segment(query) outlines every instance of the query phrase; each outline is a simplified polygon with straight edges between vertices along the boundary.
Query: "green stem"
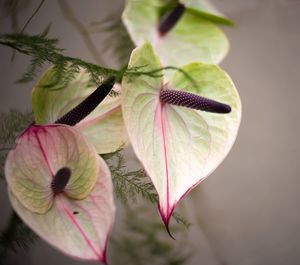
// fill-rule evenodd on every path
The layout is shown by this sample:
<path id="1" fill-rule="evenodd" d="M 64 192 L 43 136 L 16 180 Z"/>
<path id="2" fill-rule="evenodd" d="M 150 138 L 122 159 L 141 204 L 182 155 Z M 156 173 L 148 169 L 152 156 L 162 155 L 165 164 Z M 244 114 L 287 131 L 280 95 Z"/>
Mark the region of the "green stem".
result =
<path id="1" fill-rule="evenodd" d="M 25 30 L 29 24 L 38 12 L 42 6 L 44 4 L 45 0 L 41 0 L 40 4 L 38 6 L 35 10 L 34 12 L 29 18 L 26 22 L 22 29 L 21 28 L 20 34 L 22 34 Z M 11 61 L 13 61 L 15 57 L 15 52 L 14 50 L 11 58 Z"/>
<path id="2" fill-rule="evenodd" d="M 45 0 L 42 0 L 34 12 L 27 21 L 21 30 L 20 33 L 23 33 L 24 32 L 26 28 L 34 17 L 38 12 L 42 6 L 44 4 Z"/>
<path id="3" fill-rule="evenodd" d="M 163 73 L 163 70 L 176 70 L 183 74 L 191 83 L 196 88 L 197 84 L 189 74 L 180 68 L 172 66 L 168 66 L 150 71 L 142 71 L 143 66 L 136 68 L 122 68 L 118 70 L 101 66 L 96 64 L 84 61 L 82 59 L 74 57 L 66 56 L 61 53 L 63 50 L 56 47 L 55 45 L 57 41 L 56 39 L 49 39 L 44 36 L 39 35 L 31 36 L 19 34 L 8 34 L 4 35 L 0 35 L 0 44 L 6 46 L 10 47 L 19 52 L 29 56 L 32 58 L 32 69 L 36 72 L 36 68 L 40 68 L 43 63 L 47 62 L 56 65 L 66 62 L 71 64 L 77 67 L 81 67 L 88 71 L 93 79 L 95 80 L 99 77 L 103 77 L 116 76 L 116 82 L 121 83 L 123 76 L 128 75 L 146 75 L 155 78 L 162 77 Z"/>
<path id="4" fill-rule="evenodd" d="M 107 75 L 113 75 L 117 77 L 117 81 L 120 81 L 122 79 L 123 73 L 120 77 L 120 75 L 123 70 L 117 70 L 100 66 L 96 64 L 88 62 L 86 62 L 79 58 L 67 56 L 62 55 L 62 54 L 55 51 L 51 50 L 46 47 L 40 47 L 46 51 L 48 52 L 43 54 L 44 56 L 43 60 L 53 64 L 54 64 L 61 58 L 62 58 L 68 62 L 71 63 L 75 64 L 84 68 L 88 70 L 88 69 L 92 69 L 96 73 L 104 73 Z M 11 35 L 0 35 L 0 42 L 1 45 L 6 46 L 12 48 L 20 53 L 30 56 L 35 56 L 36 51 L 34 48 L 28 45 L 26 48 L 26 43 L 21 43 L 16 40 L 15 41 L 9 40 L 4 40 Z M 17 35 L 12 35 L 15 36 Z"/>

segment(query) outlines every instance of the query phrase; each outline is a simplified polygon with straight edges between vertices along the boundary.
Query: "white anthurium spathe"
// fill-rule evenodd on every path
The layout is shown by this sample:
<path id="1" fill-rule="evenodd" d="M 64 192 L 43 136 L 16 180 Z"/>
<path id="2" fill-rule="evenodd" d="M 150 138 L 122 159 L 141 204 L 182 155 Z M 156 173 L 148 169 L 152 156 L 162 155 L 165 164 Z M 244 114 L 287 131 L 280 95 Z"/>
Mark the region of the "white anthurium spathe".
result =
<path id="1" fill-rule="evenodd" d="M 162 35 L 159 30 L 160 20 L 160 10 L 165 6 L 165 1 L 159 0 L 128 0 L 122 16 L 123 21 L 134 43 L 139 46 L 147 41 L 151 43 L 155 51 L 160 58 L 162 66 L 174 66 L 179 67 L 191 62 L 220 63 L 227 54 L 229 47 L 229 43 L 224 33 L 212 22 L 200 16 L 192 14 L 188 12 L 184 12 L 175 25 L 167 34 Z"/>
<path id="2" fill-rule="evenodd" d="M 15 146 L 9 153 L 5 165 L 5 173 L 11 202 L 14 209 L 21 219 L 39 236 L 54 247 L 66 254 L 76 258 L 87 260 L 94 260 L 106 263 L 106 251 L 108 238 L 114 220 L 115 210 L 110 172 L 105 162 L 97 153 L 92 144 L 87 141 L 85 137 L 74 128 L 66 125 L 31 125 L 17 138 Z"/>
<path id="3" fill-rule="evenodd" d="M 233 144 L 237 135 L 241 117 L 241 105 L 238 93 L 233 83 L 228 75 L 216 65 L 201 63 L 192 63 L 181 68 L 195 81 L 193 82 L 180 72 L 176 71 L 172 78 L 166 82 L 163 77 L 155 78 L 148 76 L 125 76 L 122 83 L 122 111 L 129 138 L 136 155 L 141 162 L 152 181 L 159 195 L 159 211 L 164 222 L 168 228 L 170 217 L 178 202 L 194 187 L 214 171 L 227 155 Z M 154 53 L 151 44 L 147 43 L 133 51 L 130 60 L 129 67 L 137 67 L 144 66 L 146 71 L 150 71 L 161 68 L 159 57 Z M 168 100 L 180 104 L 176 96 L 183 93 L 186 104 L 193 105 L 194 97 L 198 100 L 199 96 L 211 99 L 211 101 L 205 99 L 200 102 L 200 107 L 208 109 L 212 106 L 217 113 L 212 113 L 164 103 Z M 162 101 L 163 92 L 170 91 L 166 101 Z M 216 108 L 221 105 L 221 109 Z"/>
<path id="4" fill-rule="evenodd" d="M 37 124 L 48 124 L 53 123 L 80 103 L 96 89 L 96 85 L 92 85 L 89 81 L 89 74 L 82 70 L 66 85 L 59 83 L 49 88 L 49 84 L 53 83 L 53 69 L 51 68 L 45 72 L 40 80 L 33 89 L 32 94 L 32 103 L 35 120 Z M 99 154 L 111 153 L 117 150 L 122 146 L 126 146 L 128 141 L 125 127 L 123 121 L 121 109 L 121 100 L 119 96 L 106 96 L 106 98 L 86 117 L 75 126 L 95 147 Z M 116 92 L 120 92 L 120 85 L 115 84 L 114 89 Z"/>

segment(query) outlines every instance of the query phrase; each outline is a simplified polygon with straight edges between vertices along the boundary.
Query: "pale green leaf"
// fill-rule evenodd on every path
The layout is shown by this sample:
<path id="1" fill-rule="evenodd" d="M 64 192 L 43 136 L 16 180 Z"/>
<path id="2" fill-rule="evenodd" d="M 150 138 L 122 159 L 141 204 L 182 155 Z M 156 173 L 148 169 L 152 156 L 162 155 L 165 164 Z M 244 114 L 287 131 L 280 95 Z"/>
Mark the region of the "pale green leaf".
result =
<path id="1" fill-rule="evenodd" d="M 185 10 L 190 13 L 201 17 L 211 21 L 217 23 L 228 25 L 233 25 L 233 22 L 222 14 L 221 12 L 217 10 L 215 6 L 212 5 L 210 1 L 206 0 L 179 0 L 181 3 L 185 5 L 187 9 Z"/>
<path id="2" fill-rule="evenodd" d="M 52 123 L 72 109 L 81 102 L 96 89 L 96 86 L 91 84 L 89 81 L 90 77 L 86 72 L 82 70 L 77 73 L 73 79 L 69 81 L 67 85 L 60 83 L 50 86 L 54 82 L 53 69 L 51 68 L 46 71 L 39 82 L 37 83 L 32 92 L 32 102 L 34 115 L 37 123 L 40 124 L 47 124 Z M 98 153 L 110 153 L 115 151 L 122 146 L 126 145 L 127 141 L 127 137 L 125 128 L 123 122 L 120 104 L 120 98 L 107 96 L 101 104 L 89 115 L 74 127 L 79 129 L 95 147 Z M 120 89 L 116 85 L 114 89 Z"/>
<path id="3" fill-rule="evenodd" d="M 137 1 L 133 0 L 129 0 L 122 15 L 123 21 L 132 39 L 137 46 L 142 45 L 145 41 L 149 41 L 160 58 L 163 66 L 171 65 L 179 67 L 188 63 L 198 61 L 210 63 L 217 63 L 221 62 L 228 52 L 229 46 L 228 40 L 222 31 L 213 23 L 203 18 L 191 14 L 187 12 L 183 15 L 172 30 L 164 36 L 160 36 L 157 29 L 159 24 L 159 12 L 163 5 L 163 2 L 158 0 L 141 0 Z"/>

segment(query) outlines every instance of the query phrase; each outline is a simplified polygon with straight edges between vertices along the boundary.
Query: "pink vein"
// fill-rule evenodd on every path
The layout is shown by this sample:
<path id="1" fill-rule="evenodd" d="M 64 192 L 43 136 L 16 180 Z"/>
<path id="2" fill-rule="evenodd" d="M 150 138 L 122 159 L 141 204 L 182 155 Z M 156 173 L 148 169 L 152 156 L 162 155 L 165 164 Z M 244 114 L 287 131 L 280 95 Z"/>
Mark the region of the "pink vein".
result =
<path id="1" fill-rule="evenodd" d="M 47 157 L 45 151 L 43 147 L 36 131 L 34 131 L 35 136 L 37 140 L 39 147 L 42 153 L 42 155 L 46 162 L 48 168 L 52 176 L 54 176 L 54 175 L 51 168 Z"/>
<path id="2" fill-rule="evenodd" d="M 166 187 L 167 205 L 167 216 L 164 217 L 168 219 L 169 211 L 169 175 L 168 164 L 167 151 L 165 135 L 165 130 L 164 117 L 164 113 L 163 104 L 159 103 L 159 113 L 160 125 L 162 136 L 163 147 L 164 159 L 165 168 L 166 182 Z"/>
<path id="3" fill-rule="evenodd" d="M 79 231 L 82 236 L 94 254 L 95 254 L 99 261 L 102 261 L 102 257 L 101 254 L 99 254 L 93 245 L 91 241 L 88 237 L 83 229 L 74 217 L 72 213 L 67 209 L 65 207 L 63 208 L 65 212 L 69 218 L 70 220 L 76 227 Z"/>

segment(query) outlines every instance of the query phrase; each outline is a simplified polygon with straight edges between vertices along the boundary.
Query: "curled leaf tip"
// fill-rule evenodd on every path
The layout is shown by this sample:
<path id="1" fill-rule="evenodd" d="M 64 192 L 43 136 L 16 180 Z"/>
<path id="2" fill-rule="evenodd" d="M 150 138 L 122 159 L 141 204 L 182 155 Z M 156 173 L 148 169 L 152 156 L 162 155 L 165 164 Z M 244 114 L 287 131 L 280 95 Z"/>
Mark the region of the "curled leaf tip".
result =
<path id="1" fill-rule="evenodd" d="M 187 107 L 190 108 L 203 111 L 221 114 L 231 113 L 231 108 L 229 105 L 210 99 L 191 93 L 183 91 L 167 89 L 165 89 L 160 92 L 160 99 L 162 102 L 174 105 Z"/>
<path id="2" fill-rule="evenodd" d="M 71 176 L 71 169 L 67 167 L 62 167 L 64 168 L 59 169 L 55 175 L 54 174 L 53 179 L 51 183 L 51 187 L 54 194 L 56 194 L 62 192 L 66 186 Z"/>
<path id="3" fill-rule="evenodd" d="M 94 110 L 103 100 L 109 93 L 111 90 L 115 82 L 115 78 L 116 77 L 112 76 L 108 78 L 96 89 L 96 90 L 79 104 L 55 122 L 57 124 L 65 124 L 70 126 L 74 126 L 82 120 Z"/>
<path id="4" fill-rule="evenodd" d="M 178 3 L 176 7 L 169 13 L 164 17 L 162 19 L 158 27 L 158 31 L 160 36 L 162 37 L 168 33 L 176 24 L 182 16 L 184 12 L 185 8 L 184 4 Z"/>
<path id="5" fill-rule="evenodd" d="M 176 240 L 174 236 L 172 234 L 170 230 L 169 223 L 167 224 L 165 224 L 166 229 L 169 236 L 174 240 Z"/>
<path id="6" fill-rule="evenodd" d="M 172 234 L 170 230 L 170 225 L 169 227 L 171 217 L 174 209 L 174 207 L 172 207 L 172 209 L 167 213 L 165 213 L 163 209 L 162 209 L 160 205 L 159 208 L 159 212 L 161 216 L 161 218 L 165 226 L 167 232 L 172 239 L 175 240 L 175 238 Z"/>
<path id="7" fill-rule="evenodd" d="M 108 265 L 106 251 L 108 249 L 104 248 L 106 249 L 104 250 L 102 258 L 99 259 L 99 262 L 103 263 L 104 265 Z"/>
<path id="8" fill-rule="evenodd" d="M 174 240 L 176 240 L 174 236 L 172 234 L 170 230 L 169 221 L 165 222 L 164 222 L 166 230 L 169 236 Z"/>

